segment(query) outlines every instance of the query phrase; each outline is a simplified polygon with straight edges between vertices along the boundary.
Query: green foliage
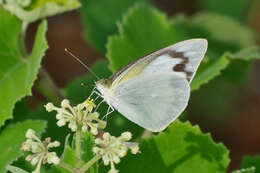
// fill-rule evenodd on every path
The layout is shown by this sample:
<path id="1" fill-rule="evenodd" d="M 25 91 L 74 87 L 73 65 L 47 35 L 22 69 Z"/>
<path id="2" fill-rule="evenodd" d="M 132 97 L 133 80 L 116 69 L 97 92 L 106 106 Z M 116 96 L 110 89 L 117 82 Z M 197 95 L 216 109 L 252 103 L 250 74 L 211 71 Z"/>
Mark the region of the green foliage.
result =
<path id="1" fill-rule="evenodd" d="M 224 145 L 220 144 L 216 144 L 208 134 L 202 134 L 202 133 L 198 126 L 192 126 L 189 122 L 184 123 L 177 120 L 165 131 L 149 139 L 142 140 L 140 144 L 140 149 L 141 153 L 134 155 L 127 155 L 125 159 L 124 157 L 118 166 L 118 167 L 121 172 L 127 172 L 144 173 L 142 172 L 156 173 L 160 172 L 165 173 L 172 173 L 170 172 L 179 173 L 221 173 L 225 173 L 227 166 L 229 163 L 228 152 Z"/>
<path id="2" fill-rule="evenodd" d="M 108 52 L 107 53 L 107 57 L 109 60 L 109 68 L 114 72 L 118 70 L 125 65 L 140 57 L 179 41 L 181 40 L 179 34 L 167 19 L 165 14 L 160 12 L 154 8 L 138 4 L 129 9 L 128 12 L 123 17 L 122 22 L 118 24 L 119 34 L 114 36 L 110 37 L 107 45 Z"/>
<path id="3" fill-rule="evenodd" d="M 82 144 L 81 151 L 82 149 L 81 155 L 84 162 L 85 160 L 85 164 L 86 163 L 90 160 L 95 156 L 93 152 L 92 153 L 92 149 L 94 145 L 94 140 L 93 136 L 89 133 L 84 133 L 83 136 Z M 98 173 L 98 164 L 97 162 L 87 171 L 90 173 Z"/>
<path id="4" fill-rule="evenodd" d="M 179 16 L 175 17 L 172 21 L 174 26 L 183 32 L 184 38 L 182 39 L 194 38 L 198 37 L 207 38 L 209 44 L 208 54 L 212 58 L 216 58 L 221 55 L 226 51 L 237 51 L 242 48 L 252 46 L 256 40 L 255 33 L 251 29 L 239 22 L 230 17 L 223 15 L 210 12 L 200 12 L 190 17 Z"/>
<path id="5" fill-rule="evenodd" d="M 100 51 L 104 53 L 106 51 L 105 44 L 106 46 L 108 36 L 116 33 L 117 29 L 116 26 L 116 22 L 120 21 L 122 17 L 122 14 L 132 5 L 136 2 L 139 2 L 148 3 L 148 0 L 108 0 L 82 0 L 82 6 L 81 10 L 83 25 L 85 26 L 84 35 L 84 36 L 89 43 L 95 48 Z"/>
<path id="6" fill-rule="evenodd" d="M 39 25 L 35 40 L 34 46 L 32 51 L 29 56 L 25 55 L 23 51 L 19 46 L 23 40 L 19 36 L 21 33 L 21 23 L 16 17 L 12 15 L 8 12 L 0 8 L 0 18 L 1 20 L 0 31 L 2 34 L 0 36 L 0 44 L 1 42 L 0 53 L 1 58 L 0 61 L 0 95 L 1 99 L 0 104 L 1 109 L 0 112 L 0 126 L 3 125 L 5 120 L 12 118 L 12 112 L 15 103 L 23 97 L 31 94 L 31 88 L 36 77 L 38 70 L 40 67 L 40 63 L 45 51 L 48 47 L 45 37 L 45 35 L 47 28 L 47 24 L 45 20 Z"/>
<path id="7" fill-rule="evenodd" d="M 12 173 L 27 173 L 29 172 L 25 171 L 22 169 L 21 168 L 9 165 L 5 168 Z"/>
<path id="8" fill-rule="evenodd" d="M 67 164 L 72 166 L 76 166 L 77 160 L 76 162 L 75 153 L 75 149 L 74 151 L 68 143 L 68 141 L 67 141 L 64 148 L 64 151 L 60 159 L 61 159 L 61 161 Z M 48 172 L 53 173 L 70 173 L 70 172 L 58 165 L 54 167 L 52 167 L 52 169 Z"/>
<path id="9" fill-rule="evenodd" d="M 195 90 L 199 88 L 202 84 L 207 83 L 214 78 L 219 75 L 220 75 L 220 72 L 228 66 L 229 62 L 229 60 L 225 54 L 221 57 L 221 58 L 212 63 L 208 62 L 204 63 L 205 62 L 202 62 L 200 67 L 197 73 L 190 86 L 191 88 L 191 90 Z"/>
<path id="10" fill-rule="evenodd" d="M 243 169 L 232 172 L 233 173 L 255 173 L 255 167 L 251 167 L 249 168 L 243 168 Z"/>
<path id="11" fill-rule="evenodd" d="M 20 122 L 15 124 L 9 125 L 2 130 L 0 136 L 0 154 L 1 152 L 0 159 L 0 172 L 6 172 L 5 167 L 10 164 L 19 157 L 22 156 L 21 146 L 22 144 L 25 140 L 25 135 L 26 131 L 30 128 L 34 130 L 38 133 L 38 135 L 43 132 L 43 131 L 46 126 L 46 122 L 37 120 L 39 121 L 26 120 L 28 121 Z"/>
<path id="12" fill-rule="evenodd" d="M 88 132 L 82 134 L 81 145 L 81 157 L 84 162 L 85 163 L 91 159 L 94 155 L 92 151 L 92 150 L 94 143 L 93 136 L 89 133 Z M 66 140 L 64 151 L 61 157 L 61 161 L 73 167 L 75 167 L 77 163 L 75 151 L 75 147 L 74 146 L 70 146 L 68 136 Z M 50 171 L 50 173 L 71 173 L 58 165 L 58 166 L 53 167 Z M 95 163 L 88 171 L 88 173 L 98 173 L 98 163 Z"/>
<path id="13" fill-rule="evenodd" d="M 210 11 L 223 14 L 230 16 L 231 16 L 237 19 L 242 20 L 246 19 L 248 17 L 248 13 L 253 0 L 246 0 L 248 1 L 240 0 L 228 0 L 230 1 L 222 0 L 199 0 L 200 4 L 200 7 L 204 10 Z"/>
<path id="14" fill-rule="evenodd" d="M 80 4 L 78 0 L 26 0 L 22 1 L 18 0 L 7 0 L 4 2 L 5 1 L 0 1 L 0 5 L 1 5 L 7 10 L 14 14 L 25 23 L 30 23 L 40 19 L 60 13 L 78 8 Z"/>
<path id="15" fill-rule="evenodd" d="M 239 59 L 248 61 L 251 60 L 260 59 L 260 47 L 254 46 L 256 47 L 251 47 L 243 49 L 239 51 L 230 57 L 233 59 Z"/>
<path id="16" fill-rule="evenodd" d="M 255 166 L 255 172 L 258 173 L 260 172 L 260 156 L 256 155 L 257 156 L 245 156 L 242 161 L 241 167 L 244 168 L 248 168 L 253 166 L 254 168 Z"/>

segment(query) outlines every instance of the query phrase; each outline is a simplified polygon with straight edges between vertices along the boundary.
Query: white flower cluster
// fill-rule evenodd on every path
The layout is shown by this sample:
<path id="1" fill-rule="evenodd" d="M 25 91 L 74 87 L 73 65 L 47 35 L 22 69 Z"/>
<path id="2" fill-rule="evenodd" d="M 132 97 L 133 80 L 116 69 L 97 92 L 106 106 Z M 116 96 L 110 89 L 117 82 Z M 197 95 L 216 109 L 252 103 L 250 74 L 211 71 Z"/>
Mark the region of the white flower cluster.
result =
<path id="1" fill-rule="evenodd" d="M 56 165 L 59 164 L 60 160 L 57 156 L 55 152 L 49 152 L 50 147 L 51 148 L 60 146 L 60 143 L 57 141 L 51 142 L 51 138 L 47 138 L 43 141 L 42 141 L 35 135 L 35 131 L 31 129 L 28 129 L 26 133 L 26 137 L 27 139 L 23 144 L 21 149 L 24 151 L 29 151 L 33 153 L 34 154 L 29 154 L 26 158 L 26 160 L 31 162 L 32 166 L 37 164 L 36 170 L 31 173 L 40 173 L 40 170 L 41 164 L 47 164 L 45 163 L 54 164 Z"/>
<path id="2" fill-rule="evenodd" d="M 86 101 L 73 107 L 67 99 L 64 99 L 61 103 L 61 108 L 55 107 L 52 103 L 48 103 L 45 107 L 48 112 L 50 112 L 54 110 L 58 112 L 57 113 L 56 117 L 58 120 L 57 125 L 61 127 L 62 126 L 64 126 L 68 121 L 68 126 L 72 131 L 76 131 L 79 127 L 84 132 L 88 130 L 88 128 L 90 128 L 90 132 L 94 135 L 98 135 L 98 128 L 102 128 L 101 129 L 105 128 L 106 124 L 106 122 L 99 119 L 99 113 L 97 112 L 92 112 L 94 107 L 96 106 L 91 99 L 88 98 Z"/>
<path id="3" fill-rule="evenodd" d="M 100 138 L 95 139 L 95 143 L 97 146 L 93 148 L 93 152 L 97 154 L 102 155 L 102 159 L 104 163 L 104 165 L 109 165 L 110 163 L 111 168 L 109 172 L 107 173 L 118 173 L 118 170 L 116 170 L 114 164 L 116 164 L 120 162 L 120 158 L 124 157 L 129 149 L 130 149 L 133 154 L 137 154 L 139 152 L 139 148 L 137 143 L 127 142 L 128 141 L 132 138 L 132 134 L 129 132 L 125 132 L 120 135 L 122 136 L 117 137 L 111 136 L 108 132 L 104 133 L 102 137 L 104 139 L 98 139 Z"/>

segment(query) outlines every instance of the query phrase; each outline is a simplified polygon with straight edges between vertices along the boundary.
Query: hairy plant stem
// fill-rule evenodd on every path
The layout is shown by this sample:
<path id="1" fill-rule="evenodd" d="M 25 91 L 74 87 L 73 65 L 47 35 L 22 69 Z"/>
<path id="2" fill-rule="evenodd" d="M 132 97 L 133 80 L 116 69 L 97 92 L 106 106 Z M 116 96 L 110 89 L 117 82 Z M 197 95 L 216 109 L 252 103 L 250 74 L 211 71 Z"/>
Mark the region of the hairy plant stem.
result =
<path id="1" fill-rule="evenodd" d="M 18 48 L 21 53 L 22 57 L 22 58 L 26 58 L 28 54 L 27 51 L 25 43 L 26 31 L 27 26 L 24 28 L 22 28 L 22 32 L 20 33 L 20 37 L 18 43 Z"/>
<path id="2" fill-rule="evenodd" d="M 60 104 L 60 103 L 64 98 L 63 94 L 61 93 L 59 88 L 56 85 L 45 69 L 41 68 L 39 74 L 39 79 L 35 85 L 38 91 L 49 101 L 55 104 Z"/>
<path id="3" fill-rule="evenodd" d="M 59 166 L 71 172 L 72 173 L 77 173 L 77 170 L 70 165 L 66 163 L 61 161 L 59 164 Z"/>
<path id="4" fill-rule="evenodd" d="M 96 162 L 103 156 L 99 154 L 98 154 L 96 155 L 84 165 L 81 167 L 80 172 L 83 173 L 86 171 Z"/>
<path id="5" fill-rule="evenodd" d="M 82 163 L 81 158 L 81 128 L 78 128 L 76 132 L 76 155 L 77 163 L 76 168 L 79 169 L 80 169 L 81 165 L 81 161 Z"/>

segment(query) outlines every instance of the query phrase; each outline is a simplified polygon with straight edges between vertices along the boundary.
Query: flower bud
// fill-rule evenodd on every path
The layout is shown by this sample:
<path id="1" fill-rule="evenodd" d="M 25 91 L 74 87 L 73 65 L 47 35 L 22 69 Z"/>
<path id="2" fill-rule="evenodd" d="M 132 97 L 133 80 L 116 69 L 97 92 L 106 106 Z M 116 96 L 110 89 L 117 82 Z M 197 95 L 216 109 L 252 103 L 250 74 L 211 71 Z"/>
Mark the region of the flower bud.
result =
<path id="1" fill-rule="evenodd" d="M 51 103 L 49 103 L 45 105 L 46 111 L 50 112 L 54 110 L 54 105 Z"/>
<path id="2" fill-rule="evenodd" d="M 25 136 L 27 137 L 25 138 L 33 138 L 35 135 L 35 131 L 31 129 L 28 129 Z"/>
<path id="3" fill-rule="evenodd" d="M 126 141 L 130 140 L 132 138 L 132 134 L 129 132 L 125 132 L 121 134 L 121 138 Z"/>
<path id="4" fill-rule="evenodd" d="M 59 119 L 61 120 L 57 121 L 57 125 L 60 127 L 64 126 L 66 123 L 67 122 L 63 119 Z"/>
<path id="5" fill-rule="evenodd" d="M 61 102 L 61 107 L 66 108 L 70 106 L 70 104 L 69 100 L 65 99 Z"/>

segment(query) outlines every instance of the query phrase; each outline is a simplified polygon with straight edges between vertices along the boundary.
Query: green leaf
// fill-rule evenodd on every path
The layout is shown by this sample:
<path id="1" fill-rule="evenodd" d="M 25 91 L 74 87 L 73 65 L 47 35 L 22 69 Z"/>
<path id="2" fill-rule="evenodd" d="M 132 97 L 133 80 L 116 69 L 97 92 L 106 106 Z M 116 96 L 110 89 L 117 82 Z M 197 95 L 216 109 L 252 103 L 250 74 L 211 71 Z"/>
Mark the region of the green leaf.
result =
<path id="1" fill-rule="evenodd" d="M 137 4 L 129 9 L 127 13 L 123 17 L 123 21 L 118 24 L 119 30 L 119 35 L 117 35 L 110 37 L 107 46 L 108 51 L 107 56 L 109 60 L 109 68 L 114 72 L 118 70 L 125 65 L 140 57 L 181 40 L 180 34 L 171 24 L 167 19 L 165 14 L 160 12 L 154 8 L 139 4 Z"/>
<path id="2" fill-rule="evenodd" d="M 37 72 L 40 67 L 41 60 L 44 55 L 45 50 L 48 48 L 47 42 L 45 38 L 45 34 L 47 29 L 47 24 L 45 20 L 39 25 L 35 40 L 34 46 L 31 55 L 25 57 L 17 45 L 20 45 L 19 35 L 21 31 L 21 22 L 14 16 L 13 16 L 8 12 L 0 8 L 0 21 L 1 19 L 0 32 L 2 33 L 0 36 L 0 45 L 1 43 L 0 52 L 0 95 L 1 99 L 0 104 L 1 109 L 0 112 L 0 126 L 3 125 L 5 120 L 12 118 L 12 112 L 15 103 L 23 97 L 31 94 L 31 88 L 37 76 Z"/>
<path id="3" fill-rule="evenodd" d="M 24 1 L 16 0 L 6 0 L 6 2 L 1 2 L 0 0 L 0 5 L 1 5 L 7 10 L 14 14 L 25 23 L 30 23 L 40 19 L 60 13 L 61 13 L 75 9 L 81 6 L 78 0 L 28 0 Z"/>
<path id="4" fill-rule="evenodd" d="M 116 33 L 117 29 L 116 24 L 116 22 L 121 20 L 122 18 L 122 14 L 131 6 L 136 2 L 143 2 L 145 3 L 149 1 L 147 0 L 108 0 L 82 0 L 82 4 L 81 13 L 84 29 L 84 35 L 86 39 L 93 47 L 102 52 L 106 52 L 105 44 L 106 46 L 108 36 Z"/>
<path id="5" fill-rule="evenodd" d="M 217 144 L 214 142 L 209 134 L 202 134 L 202 133 L 198 126 L 192 126 L 189 122 L 183 123 L 177 120 L 165 131 L 155 136 L 150 139 L 143 140 L 140 144 L 140 149 L 141 153 L 134 155 L 130 154 L 123 158 L 118 166 L 115 166 L 122 172 L 141 173 L 145 172 L 154 173 L 162 172 L 163 173 L 220 173 L 225 173 L 229 163 L 228 152 L 226 148 L 223 144 Z"/>
<path id="6" fill-rule="evenodd" d="M 235 171 L 231 172 L 234 173 L 255 173 L 255 167 L 251 167 L 249 168 L 245 168 Z"/>
<path id="7" fill-rule="evenodd" d="M 230 58 L 235 59 L 239 59 L 248 61 L 251 60 L 255 60 L 260 58 L 260 47 L 254 46 L 256 47 L 251 47 L 243 49 L 233 54 Z"/>
<path id="8" fill-rule="evenodd" d="M 172 19 L 173 25 L 181 31 L 185 37 L 185 39 L 193 37 L 200 37 L 205 38 L 209 41 L 208 47 L 209 45 L 208 53 L 210 53 L 210 58 L 215 57 L 222 55 L 225 51 L 230 51 L 234 52 L 246 47 L 251 46 L 255 43 L 256 39 L 255 33 L 248 27 L 244 25 L 232 18 L 227 16 L 215 13 L 205 12 L 200 12 L 195 15 L 190 17 L 179 16 Z"/>
<path id="9" fill-rule="evenodd" d="M 28 172 L 18 167 L 13 166 L 9 165 L 6 167 L 7 170 L 13 173 L 28 173 Z"/>
<path id="10" fill-rule="evenodd" d="M 248 1 L 240 0 L 228 0 L 230 1 L 222 0 L 199 0 L 201 8 L 205 10 L 222 14 L 229 16 L 231 16 L 237 19 L 244 20 L 248 17 L 248 13 L 250 9 L 251 3 L 252 5 L 253 0 L 246 0 Z"/>
<path id="11" fill-rule="evenodd" d="M 94 140 L 91 134 L 87 132 L 84 133 L 82 133 L 81 144 L 81 157 L 84 163 L 86 163 L 95 156 L 94 155 L 92 151 L 93 146 L 94 144 Z M 61 161 L 75 168 L 77 163 L 75 150 L 74 146 L 71 147 L 68 143 L 68 136 L 66 140 L 66 142 L 64 152 L 61 158 Z M 53 167 L 50 172 L 53 173 L 71 173 L 58 165 L 58 166 Z M 88 173 L 98 173 L 98 165 L 96 162 L 90 169 L 89 167 Z"/>
<path id="12" fill-rule="evenodd" d="M 241 164 L 242 166 L 240 167 L 244 168 L 248 168 L 253 166 L 254 168 L 255 166 L 255 172 L 258 173 L 260 172 L 260 156 L 256 155 L 257 156 L 247 156 L 243 157 L 242 164 Z"/>
<path id="13" fill-rule="evenodd" d="M 91 134 L 91 133 L 86 132 L 82 134 L 82 137 L 83 141 L 82 139 L 81 152 L 82 150 L 81 154 L 83 161 L 86 163 L 90 160 L 95 156 L 93 152 L 92 151 L 94 144 L 94 139 L 92 135 Z M 89 168 L 87 172 L 90 173 L 98 173 L 98 163 L 96 162 L 93 166 Z"/>
<path id="14" fill-rule="evenodd" d="M 77 162 L 75 152 L 75 150 L 71 148 L 70 144 L 69 143 L 69 139 L 70 135 L 68 135 L 66 139 L 65 144 L 64 150 L 62 156 L 60 158 L 61 162 L 63 162 L 73 167 L 74 169 L 75 167 Z M 53 166 L 48 172 L 51 173 L 70 173 L 70 171 L 68 171 L 60 166 L 58 165 L 57 166 Z"/>
<path id="15" fill-rule="evenodd" d="M 34 130 L 35 130 L 38 135 L 43 132 L 44 128 L 46 127 L 46 123 L 43 121 L 30 120 L 26 121 L 10 125 L 9 125 L 1 131 L 0 138 L 0 154 L 1 152 L 0 159 L 0 172 L 6 172 L 5 167 L 11 163 L 19 157 L 24 153 L 20 150 L 22 144 L 26 139 L 25 135 L 26 131 L 30 128 Z"/>
<path id="16" fill-rule="evenodd" d="M 202 62 L 198 71 L 196 74 L 196 75 L 191 84 L 191 90 L 195 90 L 199 88 L 202 84 L 208 83 L 209 81 L 213 79 L 217 76 L 220 75 L 221 71 L 227 67 L 229 63 L 229 61 L 227 58 L 226 54 L 225 53 L 222 57 L 212 63 L 208 62 Z"/>

